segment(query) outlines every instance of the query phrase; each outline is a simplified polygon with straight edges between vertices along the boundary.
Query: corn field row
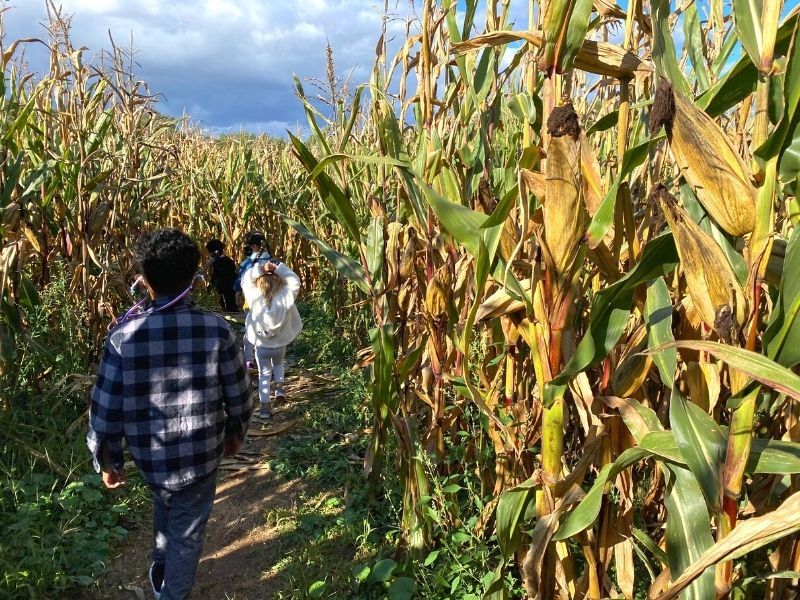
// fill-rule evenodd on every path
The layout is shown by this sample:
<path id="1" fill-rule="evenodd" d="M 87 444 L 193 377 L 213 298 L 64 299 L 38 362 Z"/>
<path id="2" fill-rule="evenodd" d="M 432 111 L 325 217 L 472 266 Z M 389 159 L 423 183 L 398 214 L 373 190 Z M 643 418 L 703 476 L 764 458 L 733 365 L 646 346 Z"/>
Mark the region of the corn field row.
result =
<path id="1" fill-rule="evenodd" d="M 35 81 L 12 58 L 30 41 L 3 45 L 4 83 L 0 113 L 0 187 L 4 209 L 0 282 L 3 377 L 13 378 L 15 337 L 25 335 L 24 307 L 56 268 L 70 270 L 74 298 L 85 303 L 98 341 L 111 314 L 126 300 L 131 238 L 144 227 L 178 225 L 197 237 L 220 235 L 232 245 L 248 227 L 263 227 L 286 260 L 302 269 L 307 287 L 353 282 L 339 305 L 366 300 L 372 322 L 369 346 L 358 357 L 372 372 L 374 423 L 364 468 L 376 482 L 387 468 L 399 474 L 403 495 L 403 555 L 412 563 L 438 544 L 433 521 L 472 522 L 475 535 L 497 540 L 499 561 L 487 566 L 485 599 L 510 598 L 506 573 L 519 574 L 529 598 L 619 598 L 706 599 L 726 597 L 796 598 L 800 572 L 800 320 L 800 240 L 796 194 L 800 149 L 800 48 L 796 45 L 799 13 L 774 0 L 687 2 L 629 0 L 626 11 L 607 0 L 531 0 L 529 22 L 511 24 L 508 0 L 422 0 L 398 55 L 389 56 L 386 30 L 378 45 L 372 77 L 329 117 L 308 99 L 299 79 L 294 84 L 307 113 L 309 136 L 281 141 L 243 136 L 212 140 L 158 115 L 148 88 L 131 75 L 125 52 L 116 48 L 98 66 L 86 64 L 69 42 L 68 21 L 56 15 L 52 23 L 50 72 Z M 483 505 L 478 515 L 452 514 L 437 480 L 473 468 Z M 461 462 L 450 455 L 471 420 L 480 425 Z"/>

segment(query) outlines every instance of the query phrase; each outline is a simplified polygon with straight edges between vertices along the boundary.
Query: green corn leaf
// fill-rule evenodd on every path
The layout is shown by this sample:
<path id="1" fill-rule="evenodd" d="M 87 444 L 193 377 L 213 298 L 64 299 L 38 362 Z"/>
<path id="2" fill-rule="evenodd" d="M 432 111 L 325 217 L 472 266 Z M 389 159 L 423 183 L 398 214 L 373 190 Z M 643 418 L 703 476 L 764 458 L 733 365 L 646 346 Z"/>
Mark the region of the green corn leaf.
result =
<path id="1" fill-rule="evenodd" d="M 494 77 L 497 55 L 494 49 L 490 48 L 486 48 L 482 51 L 473 76 L 465 80 L 472 83 L 470 88 L 474 96 L 474 101 L 477 106 L 485 101 L 492 88 L 494 81 Z"/>
<path id="2" fill-rule="evenodd" d="M 355 125 L 357 119 L 360 113 L 360 103 L 364 88 L 364 86 L 358 86 L 356 90 L 350 110 L 350 115 L 342 133 L 339 151 L 343 153 L 347 144 L 350 140 L 350 135 Z"/>
<path id="3" fill-rule="evenodd" d="M 666 566 L 668 562 L 668 559 L 666 554 L 654 541 L 647 533 L 637 528 L 632 528 L 631 532 L 634 536 L 662 565 Z"/>
<path id="4" fill-rule="evenodd" d="M 24 154 L 20 153 L 16 157 L 12 162 L 9 158 L 4 165 L 5 171 L 3 174 L 4 186 L 0 194 L 0 209 L 6 206 L 10 203 L 12 193 L 18 183 L 24 158 Z"/>
<path id="5" fill-rule="evenodd" d="M 366 261 L 372 286 L 375 290 L 382 288 L 383 278 L 384 254 L 384 240 L 383 217 L 375 216 L 372 220 L 368 229 L 366 243 Z"/>
<path id="6" fill-rule="evenodd" d="M 396 371 L 396 376 L 399 381 L 404 381 L 419 365 L 427 345 L 429 337 L 426 333 L 420 337 L 415 347 L 409 351 L 397 362 Z"/>
<path id="7" fill-rule="evenodd" d="M 86 154 L 89 155 L 95 152 L 99 147 L 113 122 L 113 109 L 109 109 L 101 114 L 100 117 L 88 139 L 86 147 Z"/>
<path id="8" fill-rule="evenodd" d="M 755 89 L 759 74 L 756 66 L 746 53 L 721 77 L 704 93 L 697 100 L 697 105 L 713 117 L 720 115 L 735 106 L 752 93 Z M 783 55 L 787 53 L 794 36 L 794 30 L 800 16 L 800 12 L 795 12 L 781 24 L 777 33 L 775 49 L 776 55 Z"/>
<path id="9" fill-rule="evenodd" d="M 508 217 L 509 213 L 515 204 L 519 194 L 518 186 L 514 185 L 510 191 L 503 196 L 488 219 L 482 224 L 482 229 L 490 228 L 503 225 Z"/>
<path id="10" fill-rule="evenodd" d="M 704 91 L 709 87 L 710 83 L 705 58 L 705 41 L 697 9 L 695 3 L 691 3 L 683 13 L 683 25 L 685 41 L 700 91 Z"/>
<path id="11" fill-rule="evenodd" d="M 587 129 L 586 134 L 588 136 L 594 133 L 605 131 L 617 125 L 619 121 L 619 110 L 613 110 L 599 119 Z"/>
<path id="12" fill-rule="evenodd" d="M 791 185 L 794 193 L 796 193 L 797 187 L 796 181 L 800 176 L 800 128 L 795 128 L 794 132 L 781 156 L 779 167 L 779 177 L 781 182 Z"/>
<path id="13" fill-rule="evenodd" d="M 29 319 L 33 313 L 41 304 L 41 299 L 38 290 L 29 277 L 24 274 L 20 276 L 19 295 L 19 304 L 27 311 Z"/>
<path id="14" fill-rule="evenodd" d="M 319 161 L 319 162 L 309 176 L 311 180 L 317 179 L 325 170 L 329 165 L 345 160 L 350 160 L 356 162 L 362 162 L 368 164 L 375 164 L 402 167 L 403 168 L 409 168 L 410 166 L 408 162 L 383 156 L 359 155 L 355 155 L 344 153 L 338 153 L 329 155 Z"/>
<path id="15" fill-rule="evenodd" d="M 800 473 L 800 443 L 760 438 L 753 438 L 751 451 L 746 468 L 746 473 L 759 474 L 795 474 Z M 646 434 L 641 440 L 638 447 L 648 452 L 657 459 L 683 466 L 687 466 L 684 454 L 676 442 L 674 433 L 670 431 L 654 431 Z M 718 426 L 714 429 L 720 430 L 714 435 L 714 444 L 724 444 L 728 434 L 728 428 Z"/>
<path id="16" fill-rule="evenodd" d="M 527 506 L 534 497 L 538 485 L 529 480 L 521 484 L 503 492 L 499 499 L 495 514 L 497 538 L 501 551 L 505 559 L 510 559 L 519 548 L 522 540 L 521 521 Z"/>
<path id="17" fill-rule="evenodd" d="M 282 215 L 283 220 L 303 237 L 316 245 L 322 253 L 331 263 L 340 274 L 357 285 L 360 289 L 366 293 L 370 293 L 370 285 L 363 267 L 356 260 L 337 251 L 332 248 L 320 239 L 300 223 Z"/>
<path id="18" fill-rule="evenodd" d="M 746 589 L 750 585 L 755 582 L 786 578 L 787 579 L 800 579 L 800 571 L 787 571 L 781 571 L 748 577 L 742 580 L 742 587 Z"/>
<path id="19" fill-rule="evenodd" d="M 723 463 L 726 447 L 726 437 L 715 421 L 704 411 L 694 404 L 686 400 L 678 391 L 673 388 L 669 411 L 670 423 L 677 443 L 684 460 L 700 486 L 711 510 L 718 511 L 720 507 L 721 495 L 721 487 L 719 465 Z"/>
<path id="20" fill-rule="evenodd" d="M 602 241 L 613 224 L 616 202 L 620 185 L 633 171 L 637 167 L 643 163 L 648 156 L 651 139 L 627 150 L 624 154 L 621 168 L 609 190 L 592 219 L 586 233 L 586 238 L 590 248 L 596 248 Z M 662 133 L 651 141 L 655 141 L 663 137 Z"/>
<path id="21" fill-rule="evenodd" d="M 656 353 L 671 348 L 683 348 L 710 353 L 718 359 L 727 363 L 730 367 L 743 372 L 766 386 L 788 395 L 796 399 L 800 399 L 800 377 L 788 369 L 760 354 L 747 350 L 710 341 L 692 340 L 682 340 L 662 345 L 648 352 Z"/>
<path id="22" fill-rule="evenodd" d="M 639 443 L 639 447 L 649 452 L 655 457 L 661 460 L 674 463 L 682 466 L 686 466 L 685 457 L 679 448 L 672 431 L 653 430 L 645 435 Z"/>
<path id="23" fill-rule="evenodd" d="M 640 448 L 630 448 L 622 453 L 614 463 L 605 465 L 597 476 L 594 483 L 582 501 L 562 520 L 560 525 L 553 537 L 555 541 L 568 539 L 576 535 L 590 526 L 597 518 L 599 514 L 606 484 L 614 479 L 623 470 L 640 461 L 651 456 L 651 453 Z"/>
<path id="24" fill-rule="evenodd" d="M 634 290 L 640 285 L 653 278 L 667 274 L 673 270 L 678 262 L 677 251 L 671 233 L 665 233 L 651 240 L 645 247 L 639 261 L 633 270 L 613 284 L 597 293 L 592 302 L 592 319 L 589 330 L 560 374 L 545 386 L 543 399 L 546 406 L 550 406 L 559 393 L 563 392 L 569 381 L 576 374 L 601 361 L 619 340 L 628 322 Z"/>
<path id="25" fill-rule="evenodd" d="M 760 438 L 754 438 L 752 442 L 751 451 L 746 469 L 748 473 L 769 474 L 795 474 L 800 473 L 800 443 Z"/>
<path id="26" fill-rule="evenodd" d="M 754 65 L 758 65 L 760 61 L 761 52 L 763 45 L 761 26 L 761 18 L 763 5 L 762 0 L 732 0 L 733 16 L 737 35 Z"/>
<path id="27" fill-rule="evenodd" d="M 419 185 L 425 198 L 431 207 L 444 228 L 454 238 L 474 257 L 478 257 L 480 253 L 480 246 L 484 242 L 489 253 L 489 260 L 493 263 L 502 233 L 502 224 L 488 228 L 483 227 L 490 217 L 466 207 L 459 203 L 447 199 L 420 180 Z M 446 183 L 443 187 L 457 198 L 459 197 L 457 189 Z"/>
<path id="28" fill-rule="evenodd" d="M 666 546 L 668 562 L 673 578 L 677 577 L 699 559 L 703 553 L 715 543 L 711 532 L 709 513 L 700 488 L 692 472 L 687 469 L 674 465 L 666 467 L 667 483 L 665 497 L 665 504 L 667 509 Z M 709 568 L 689 586 L 682 596 L 687 600 L 707 600 L 715 597 L 714 588 L 714 568 Z"/>
<path id="29" fill-rule="evenodd" d="M 691 90 L 681 69 L 678 61 L 669 22 L 669 18 L 671 13 L 670 0 L 653 0 L 651 3 L 653 27 L 653 60 L 656 66 L 656 72 L 658 76 L 667 78 L 678 92 L 687 97 L 691 97 Z"/>
<path id="30" fill-rule="evenodd" d="M 2 139 L 2 144 L 8 144 L 13 138 L 16 132 L 27 126 L 29 120 L 35 109 L 35 102 L 37 97 L 34 92 L 31 97 L 18 113 L 14 120 L 4 133 Z"/>
<path id="31" fill-rule="evenodd" d="M 357 218 L 351 202 L 341 189 L 324 173 L 320 173 L 312 179 L 322 199 L 326 206 L 336 218 L 339 223 L 345 228 L 356 243 L 361 243 L 361 233 Z M 318 166 L 318 162 L 306 145 L 290 132 L 289 137 L 298 157 L 307 171 L 313 174 Z"/>
<path id="32" fill-rule="evenodd" d="M 763 340 L 767 356 L 789 369 L 800 363 L 800 315 L 800 278 L 793 276 L 785 276 L 781 279 L 779 295 Z M 783 270 L 785 274 L 800 273 L 800 229 L 795 228 L 787 245 Z"/>
<path id="33" fill-rule="evenodd" d="M 796 43 L 797 31 L 794 32 L 795 42 L 791 45 L 787 63 L 786 71 L 782 78 L 773 78 L 774 84 L 770 87 L 774 90 L 779 88 L 778 82 L 783 81 L 783 93 L 781 98 L 783 111 L 780 121 L 762 146 L 756 150 L 755 154 L 758 159 L 764 163 L 779 155 L 790 145 L 797 130 L 800 117 L 797 110 L 800 103 L 800 44 Z"/>
<path id="34" fill-rule="evenodd" d="M 736 528 L 726 536 L 710 546 L 698 557 L 694 557 L 692 564 L 684 570 L 672 572 L 681 574 L 673 577 L 673 584 L 660 598 L 664 600 L 674 600 L 680 594 L 681 598 L 688 597 L 684 590 L 689 586 L 693 586 L 707 576 L 709 572 L 713 573 L 713 566 L 721 562 L 734 560 L 785 537 L 795 534 L 800 528 L 800 491 L 790 496 L 777 508 L 766 514 L 751 518 L 738 523 Z M 713 586 L 708 595 L 701 598 L 710 598 L 714 596 Z"/>
<path id="35" fill-rule="evenodd" d="M 648 286 L 645 307 L 645 319 L 648 330 L 648 348 L 653 348 L 674 340 L 672 332 L 672 305 L 669 290 L 663 278 L 659 277 L 650 282 Z M 653 359 L 657 367 L 663 384 L 668 387 L 672 387 L 677 367 L 677 351 L 673 349 L 654 355 Z"/>
<path id="36" fill-rule="evenodd" d="M 578 52 L 583 46 L 587 33 L 593 7 L 593 0 L 575 0 L 575 4 L 568 21 L 566 36 L 566 43 L 559 58 L 559 63 L 561 72 L 566 72 L 572 69 L 574 60 Z"/>
<path id="37" fill-rule="evenodd" d="M 717 79 L 729 60 L 734 48 L 737 46 L 738 39 L 733 28 L 729 28 L 725 34 L 722 48 L 719 53 L 715 58 L 711 66 L 711 70 Z"/>

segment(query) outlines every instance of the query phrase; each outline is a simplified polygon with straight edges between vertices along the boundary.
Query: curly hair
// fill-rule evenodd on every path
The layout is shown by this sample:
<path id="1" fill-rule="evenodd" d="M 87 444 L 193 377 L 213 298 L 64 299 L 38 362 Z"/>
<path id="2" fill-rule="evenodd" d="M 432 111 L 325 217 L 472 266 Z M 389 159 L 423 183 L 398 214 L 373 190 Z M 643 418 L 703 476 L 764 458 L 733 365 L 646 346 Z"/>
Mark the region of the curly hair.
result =
<path id="1" fill-rule="evenodd" d="M 161 229 L 143 233 L 134 245 L 134 258 L 142 274 L 155 293 L 159 295 L 173 295 L 181 292 L 191 285 L 200 261 L 200 252 L 196 243 L 184 233 L 175 229 Z"/>

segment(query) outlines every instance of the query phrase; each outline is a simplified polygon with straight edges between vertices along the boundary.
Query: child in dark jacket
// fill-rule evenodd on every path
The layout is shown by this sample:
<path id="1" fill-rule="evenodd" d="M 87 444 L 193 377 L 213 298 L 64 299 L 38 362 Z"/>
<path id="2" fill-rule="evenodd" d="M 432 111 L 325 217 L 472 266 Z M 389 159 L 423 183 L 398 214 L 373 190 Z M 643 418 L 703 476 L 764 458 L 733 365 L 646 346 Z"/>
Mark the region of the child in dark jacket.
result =
<path id="1" fill-rule="evenodd" d="M 206 243 L 206 248 L 211 258 L 210 269 L 210 279 L 209 284 L 216 289 L 219 295 L 220 303 L 221 308 L 228 312 L 238 312 L 238 306 L 234 284 L 237 278 L 237 265 L 231 258 L 225 255 L 223 242 L 218 239 L 212 239 Z"/>
<path id="2" fill-rule="evenodd" d="M 178 230 L 160 230 L 142 235 L 133 251 L 151 301 L 142 312 L 127 315 L 109 334 L 92 397 L 87 443 L 107 488 L 116 488 L 126 484 L 122 439 L 151 490 L 154 509 L 154 547 L 149 575 L 155 597 L 164 600 L 185 599 L 191 591 L 201 553 L 205 527 L 214 502 L 217 469 L 223 456 L 232 456 L 240 450 L 252 413 L 248 381 L 236 336 L 223 318 L 195 307 L 189 297 L 201 255 L 196 243 Z"/>

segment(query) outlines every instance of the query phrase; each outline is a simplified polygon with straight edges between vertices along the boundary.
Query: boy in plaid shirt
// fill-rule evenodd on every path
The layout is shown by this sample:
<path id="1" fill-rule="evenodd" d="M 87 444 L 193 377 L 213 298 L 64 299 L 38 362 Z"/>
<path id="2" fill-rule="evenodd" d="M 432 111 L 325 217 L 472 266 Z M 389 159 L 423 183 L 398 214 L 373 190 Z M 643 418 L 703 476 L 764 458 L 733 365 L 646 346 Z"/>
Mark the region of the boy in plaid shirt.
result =
<path id="1" fill-rule="evenodd" d="M 134 247 L 134 257 L 141 271 L 151 301 L 145 310 L 118 324 L 108 337 L 92 399 L 87 442 L 106 487 L 113 489 L 126 484 L 122 446 L 123 437 L 135 463 L 152 490 L 155 542 L 149 577 L 157 600 L 185 599 L 191 591 L 202 550 L 204 530 L 213 505 L 216 488 L 216 471 L 222 457 L 238 453 L 249 424 L 252 409 L 248 383 L 237 339 L 225 320 L 195 307 L 188 296 L 201 258 L 197 245 L 181 231 L 166 229 L 143 234 Z"/>

